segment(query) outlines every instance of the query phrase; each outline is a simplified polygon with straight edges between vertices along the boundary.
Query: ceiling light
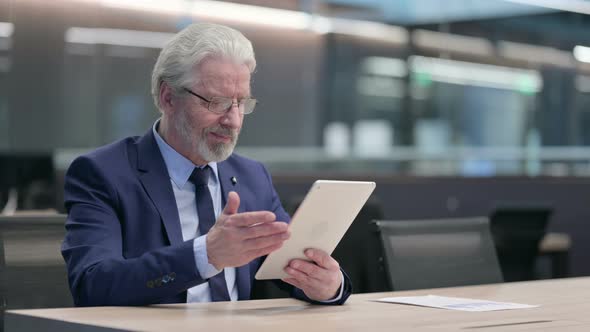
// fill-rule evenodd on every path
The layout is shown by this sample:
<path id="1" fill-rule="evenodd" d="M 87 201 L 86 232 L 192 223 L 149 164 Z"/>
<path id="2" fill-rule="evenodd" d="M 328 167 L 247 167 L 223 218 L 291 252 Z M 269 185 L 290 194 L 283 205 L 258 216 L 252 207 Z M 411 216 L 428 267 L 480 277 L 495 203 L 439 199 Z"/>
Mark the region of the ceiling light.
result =
<path id="1" fill-rule="evenodd" d="M 400 59 L 385 57 L 371 56 L 363 59 L 361 63 L 361 68 L 364 73 L 368 74 L 381 76 L 400 77 L 405 77 L 407 74 L 407 65 L 405 61 Z"/>
<path id="2" fill-rule="evenodd" d="M 410 56 L 409 61 L 411 71 L 417 74 L 427 75 L 429 79 L 440 82 L 463 85 L 469 85 L 512 90 L 525 92 L 527 93 L 540 91 L 543 83 L 540 73 L 535 70 L 529 70 L 507 67 L 476 63 L 467 62 L 445 59 L 416 56 Z"/>
<path id="3" fill-rule="evenodd" d="M 590 63 L 590 47 L 587 47 L 579 45 L 575 46 L 573 50 L 573 54 L 576 59 L 577 60 L 581 62 Z"/>
<path id="4" fill-rule="evenodd" d="M 416 46 L 421 48 L 428 49 L 438 50 L 483 56 L 490 56 L 494 53 L 492 44 L 489 40 L 482 38 L 458 35 L 427 30 L 417 30 L 412 33 L 413 40 Z"/>
<path id="5" fill-rule="evenodd" d="M 0 37 L 11 37 L 11 36 L 13 33 L 14 29 L 14 25 L 13 23 L 5 22 L 0 22 Z"/>
<path id="6" fill-rule="evenodd" d="M 323 34 L 329 33 L 344 34 L 399 44 L 405 44 L 408 40 L 408 32 L 404 28 L 383 23 L 359 20 L 326 17 L 298 11 L 280 9 L 229 2 L 208 0 L 191 1 L 181 0 L 94 0 L 102 6 L 111 8 L 137 10 L 163 14 L 184 16 L 189 15 L 223 21 L 229 21 L 248 24 L 263 25 L 296 30 L 310 30 L 316 33 Z M 91 0 L 76 0 L 88 2 Z"/>
<path id="7" fill-rule="evenodd" d="M 205 0 L 187 2 L 183 0 L 169 0 L 165 1 L 157 0 L 102 0 L 98 2 L 103 6 L 112 8 L 140 10 L 161 13 L 182 15 L 191 14 L 196 16 L 254 24 L 265 25 L 294 29 L 305 29 L 309 27 L 311 18 L 309 14 L 301 12 L 257 6 L 226 2 Z"/>
<path id="8" fill-rule="evenodd" d="M 574 68 L 574 61 L 570 52 L 565 51 L 550 47 L 505 41 L 498 41 L 498 53 L 505 58 L 533 63 L 538 63 L 555 66 L 559 66 L 569 68 Z"/>
<path id="9" fill-rule="evenodd" d="M 66 42 L 71 43 L 94 44 L 102 44 L 151 48 L 162 48 L 175 34 L 169 33 L 117 29 L 93 28 L 71 27 L 66 30 L 65 37 Z"/>

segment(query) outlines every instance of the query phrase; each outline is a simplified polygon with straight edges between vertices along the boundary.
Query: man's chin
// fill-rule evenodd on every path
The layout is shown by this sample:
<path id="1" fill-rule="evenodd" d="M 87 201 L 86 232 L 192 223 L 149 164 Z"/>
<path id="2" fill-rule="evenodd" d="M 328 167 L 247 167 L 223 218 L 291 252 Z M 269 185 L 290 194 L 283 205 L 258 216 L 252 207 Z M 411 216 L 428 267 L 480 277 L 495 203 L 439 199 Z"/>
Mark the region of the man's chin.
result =
<path id="1" fill-rule="evenodd" d="M 235 145 L 230 143 L 231 144 L 216 145 L 218 146 L 208 147 L 202 151 L 201 155 L 209 162 L 220 162 L 225 160 L 230 157 L 233 152 Z"/>

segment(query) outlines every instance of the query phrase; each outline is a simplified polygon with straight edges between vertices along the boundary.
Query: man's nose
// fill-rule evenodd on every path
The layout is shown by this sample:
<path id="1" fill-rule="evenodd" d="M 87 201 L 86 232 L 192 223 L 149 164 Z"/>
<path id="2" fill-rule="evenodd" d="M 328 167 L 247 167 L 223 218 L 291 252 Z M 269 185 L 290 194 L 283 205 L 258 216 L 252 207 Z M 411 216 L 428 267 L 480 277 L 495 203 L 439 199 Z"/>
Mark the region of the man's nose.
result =
<path id="1" fill-rule="evenodd" d="M 232 128 L 239 128 L 241 123 L 241 119 L 242 115 L 240 110 L 240 106 L 238 102 L 233 102 L 229 109 L 227 111 L 224 115 L 222 119 L 222 124 L 223 124 Z"/>

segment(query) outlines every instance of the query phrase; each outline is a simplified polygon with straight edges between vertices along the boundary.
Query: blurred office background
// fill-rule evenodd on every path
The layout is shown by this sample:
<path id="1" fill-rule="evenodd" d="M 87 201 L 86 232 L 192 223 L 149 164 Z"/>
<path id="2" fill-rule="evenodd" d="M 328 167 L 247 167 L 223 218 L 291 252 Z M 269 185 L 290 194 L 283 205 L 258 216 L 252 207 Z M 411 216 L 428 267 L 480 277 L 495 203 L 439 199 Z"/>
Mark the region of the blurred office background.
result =
<path id="1" fill-rule="evenodd" d="M 382 219 L 437 218 L 492 215 L 500 207 L 541 207 L 553 210 L 547 231 L 566 235 L 567 275 L 590 275 L 590 234 L 586 231 L 590 215 L 590 63 L 590 0 L 247 0 L 225 1 L 169 0 L 0 0 L 0 207 L 7 214 L 21 210 L 52 208 L 63 212 L 63 175 L 73 157 L 126 136 L 145 134 L 158 116 L 150 95 L 150 74 L 161 47 L 173 34 L 192 22 L 217 22 L 239 29 L 253 42 L 259 66 L 253 78 L 253 94 L 261 102 L 253 114 L 246 117 L 237 151 L 264 162 L 270 169 L 285 206 L 303 194 L 317 178 L 376 180 L 378 188 L 372 199 L 379 207 Z"/>

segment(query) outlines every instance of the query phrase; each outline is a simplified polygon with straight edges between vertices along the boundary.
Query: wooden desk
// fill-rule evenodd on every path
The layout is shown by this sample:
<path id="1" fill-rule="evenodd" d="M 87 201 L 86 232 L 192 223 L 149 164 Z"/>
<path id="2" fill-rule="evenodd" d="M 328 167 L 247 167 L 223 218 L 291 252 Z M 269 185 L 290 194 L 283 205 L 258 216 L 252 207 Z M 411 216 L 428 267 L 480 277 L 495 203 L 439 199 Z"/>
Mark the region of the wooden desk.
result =
<path id="1" fill-rule="evenodd" d="M 352 296 L 345 306 L 313 306 L 291 299 L 265 300 L 222 303 L 164 305 L 145 307 L 104 307 L 8 311 L 6 318 L 6 331 L 111 331 L 130 330 L 153 331 L 215 331 L 296 332 L 323 331 L 429 331 L 436 332 L 465 330 L 470 331 L 590 331 L 590 277 L 527 282 L 415 291 L 361 294 Z M 419 295 L 432 294 L 542 305 L 538 308 L 492 312 L 463 312 L 421 307 L 372 302 L 368 300 L 386 296 Z"/>

